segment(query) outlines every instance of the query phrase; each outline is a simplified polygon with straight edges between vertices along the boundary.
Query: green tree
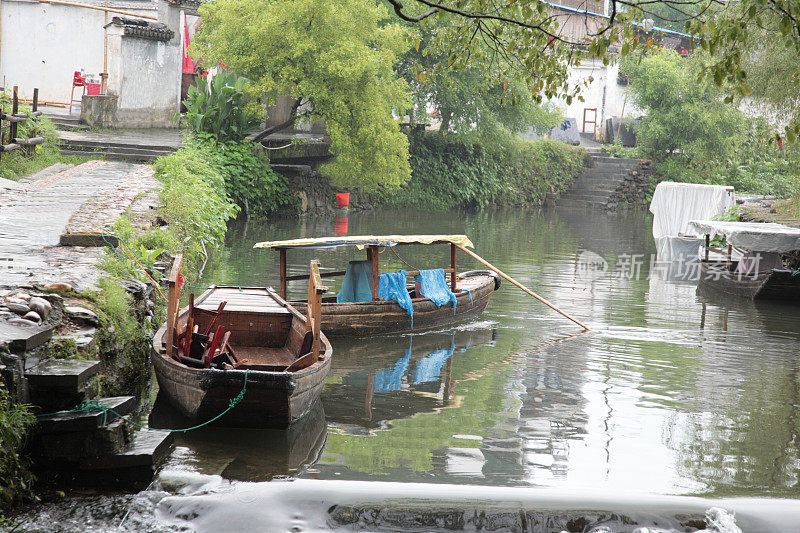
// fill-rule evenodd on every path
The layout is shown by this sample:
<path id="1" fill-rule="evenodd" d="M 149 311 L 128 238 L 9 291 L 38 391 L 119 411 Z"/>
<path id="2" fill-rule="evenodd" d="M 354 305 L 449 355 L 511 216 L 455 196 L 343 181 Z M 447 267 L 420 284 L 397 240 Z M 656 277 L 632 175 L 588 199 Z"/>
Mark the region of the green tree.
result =
<path id="1" fill-rule="evenodd" d="M 433 107 L 441 119 L 440 132 L 462 134 L 475 133 L 483 137 L 511 133 L 523 133 L 533 128 L 540 132 L 548 130 L 564 119 L 554 106 L 538 104 L 527 86 L 515 79 L 498 81 L 497 77 L 469 66 L 463 68 L 442 70 L 439 66 L 447 62 L 447 58 L 429 46 L 434 36 L 430 28 L 422 30 L 416 46 L 401 58 L 398 69 L 411 86 L 416 114 L 426 114 L 428 107 Z"/>
<path id="2" fill-rule="evenodd" d="M 626 60 L 621 64 L 621 71 L 629 77 L 633 102 L 645 113 L 637 134 L 637 144 L 644 155 L 659 162 L 669 158 L 677 159 L 684 164 L 700 165 L 728 160 L 739 143 L 744 126 L 744 115 L 733 107 L 722 103 L 722 91 L 710 83 L 696 81 L 702 66 L 700 58 L 684 58 L 675 52 L 667 50 L 653 50 L 646 54 Z"/>
<path id="3" fill-rule="evenodd" d="M 193 44 L 193 53 L 210 64 L 222 61 L 234 71 L 251 79 L 246 91 L 253 95 L 290 95 L 298 100 L 291 117 L 283 126 L 288 127 L 300 118 L 323 121 L 330 137 L 333 159 L 319 169 L 336 184 L 373 189 L 379 185 L 391 187 L 399 186 L 409 179 L 408 142 L 392 114 L 409 107 L 409 85 L 392 70 L 398 57 L 409 45 L 407 31 L 398 24 L 387 21 L 389 14 L 385 7 L 368 0 L 215 0 L 200 7 L 203 24 Z M 259 139 L 272 131 L 260 133 Z"/>

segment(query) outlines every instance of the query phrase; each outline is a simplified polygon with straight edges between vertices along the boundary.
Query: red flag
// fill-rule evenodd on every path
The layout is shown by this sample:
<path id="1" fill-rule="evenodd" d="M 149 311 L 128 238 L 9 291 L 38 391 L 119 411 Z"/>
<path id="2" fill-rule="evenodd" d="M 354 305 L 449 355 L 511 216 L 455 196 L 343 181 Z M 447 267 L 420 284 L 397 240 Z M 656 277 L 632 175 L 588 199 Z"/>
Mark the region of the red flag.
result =
<path id="1" fill-rule="evenodd" d="M 193 59 L 189 56 L 187 51 L 190 44 L 190 38 L 188 22 L 184 13 L 184 34 L 183 53 L 182 72 L 192 74 L 195 72 L 195 68 L 194 64 Z"/>
<path id="2" fill-rule="evenodd" d="M 184 279 L 181 273 L 179 271 L 177 279 L 177 286 L 179 289 L 183 286 L 184 282 Z"/>

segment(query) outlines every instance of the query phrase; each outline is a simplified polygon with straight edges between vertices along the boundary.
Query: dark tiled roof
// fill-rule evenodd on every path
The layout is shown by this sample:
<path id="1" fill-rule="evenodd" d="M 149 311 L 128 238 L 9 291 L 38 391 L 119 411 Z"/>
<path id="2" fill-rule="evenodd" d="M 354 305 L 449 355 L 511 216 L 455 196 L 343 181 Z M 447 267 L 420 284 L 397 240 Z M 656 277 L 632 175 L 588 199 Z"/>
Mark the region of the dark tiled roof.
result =
<path id="1" fill-rule="evenodd" d="M 162 23 L 145 21 L 137 19 L 125 17 L 118 17 L 114 16 L 109 24 L 122 27 L 125 35 L 160 41 L 169 41 L 174 36 L 174 32 Z"/>

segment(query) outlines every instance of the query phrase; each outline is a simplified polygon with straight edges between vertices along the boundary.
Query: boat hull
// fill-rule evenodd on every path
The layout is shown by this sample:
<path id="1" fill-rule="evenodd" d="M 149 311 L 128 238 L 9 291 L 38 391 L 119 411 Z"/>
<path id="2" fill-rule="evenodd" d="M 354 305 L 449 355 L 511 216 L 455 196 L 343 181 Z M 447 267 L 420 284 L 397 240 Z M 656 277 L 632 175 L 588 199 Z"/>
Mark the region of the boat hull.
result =
<path id="1" fill-rule="evenodd" d="M 172 405 L 182 413 L 196 423 L 206 422 L 218 416 L 229 407 L 230 403 L 245 387 L 245 374 L 247 378 L 245 393 L 241 401 L 213 424 L 235 427 L 272 428 L 285 428 L 308 412 L 320 394 L 330 368 L 330 357 L 322 360 L 301 372 L 276 372 L 233 370 L 201 369 L 189 368 L 163 356 L 154 350 L 152 354 L 152 360 L 160 390 L 164 392 Z"/>
<path id="2" fill-rule="evenodd" d="M 728 270 L 724 264 L 711 264 L 702 262 L 700 268 L 700 278 L 697 287 L 702 291 L 719 293 L 734 297 L 752 300 L 769 300 L 796 304 L 800 304 L 800 276 L 795 277 L 791 271 L 775 270 L 760 273 L 755 276 L 749 275 L 739 275 Z"/>
<path id="3" fill-rule="evenodd" d="M 395 301 L 379 301 L 346 303 L 322 302 L 322 328 L 328 337 L 343 336 L 361 336 L 387 333 L 415 331 L 437 327 L 470 318 L 481 314 L 487 306 L 496 286 L 494 277 L 487 275 L 480 275 L 459 280 L 457 287 L 461 291 L 456 294 L 457 302 L 455 313 L 451 303 L 438 307 L 428 298 L 413 298 L 413 320 Z M 291 304 L 301 313 L 306 313 L 306 303 L 292 300 Z"/>

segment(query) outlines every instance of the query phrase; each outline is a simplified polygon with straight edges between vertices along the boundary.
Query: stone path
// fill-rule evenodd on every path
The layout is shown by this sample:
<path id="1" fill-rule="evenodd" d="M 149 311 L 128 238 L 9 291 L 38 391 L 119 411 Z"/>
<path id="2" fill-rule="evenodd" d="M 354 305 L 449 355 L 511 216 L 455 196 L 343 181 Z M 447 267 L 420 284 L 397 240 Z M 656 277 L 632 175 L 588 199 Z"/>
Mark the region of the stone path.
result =
<path id="1" fill-rule="evenodd" d="M 53 173 L 44 173 L 30 180 L 22 180 L 20 189 L 0 189 L 0 286 L 45 285 L 54 282 L 65 282 L 80 290 L 91 287 L 100 276 L 95 266 L 105 252 L 101 248 L 67 247 L 59 246 L 59 241 L 67 226 L 84 230 L 100 230 L 121 215 L 139 193 L 157 188 L 158 184 L 152 177 L 152 170 L 144 165 L 120 162 L 92 161 Z"/>

